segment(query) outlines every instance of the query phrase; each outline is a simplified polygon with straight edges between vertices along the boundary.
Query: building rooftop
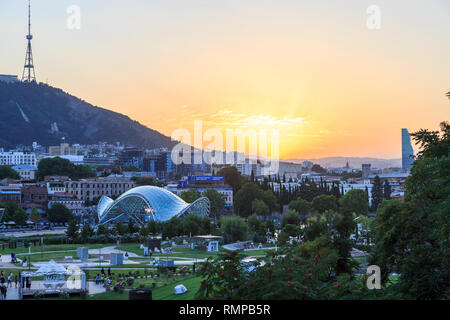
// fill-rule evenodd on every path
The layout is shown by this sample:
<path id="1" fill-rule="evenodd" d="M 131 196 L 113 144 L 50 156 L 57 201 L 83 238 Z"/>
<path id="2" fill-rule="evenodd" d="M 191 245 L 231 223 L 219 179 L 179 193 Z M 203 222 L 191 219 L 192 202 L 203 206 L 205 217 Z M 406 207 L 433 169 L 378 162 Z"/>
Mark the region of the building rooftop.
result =
<path id="1" fill-rule="evenodd" d="M 375 178 L 378 174 L 378 177 L 382 179 L 385 178 L 406 178 L 411 174 L 402 172 L 396 172 L 398 173 L 394 173 L 376 174 L 371 174 L 367 177 L 371 178 Z"/>
<path id="2" fill-rule="evenodd" d="M 33 194 L 46 195 L 48 194 L 47 189 L 46 187 L 40 186 L 34 185 L 36 186 L 26 186 L 22 188 L 22 193 L 25 194 Z"/>
<path id="3" fill-rule="evenodd" d="M 37 168 L 38 167 L 31 165 L 22 164 L 18 165 L 12 166 L 12 169 L 15 170 L 35 170 L 36 172 Z"/>

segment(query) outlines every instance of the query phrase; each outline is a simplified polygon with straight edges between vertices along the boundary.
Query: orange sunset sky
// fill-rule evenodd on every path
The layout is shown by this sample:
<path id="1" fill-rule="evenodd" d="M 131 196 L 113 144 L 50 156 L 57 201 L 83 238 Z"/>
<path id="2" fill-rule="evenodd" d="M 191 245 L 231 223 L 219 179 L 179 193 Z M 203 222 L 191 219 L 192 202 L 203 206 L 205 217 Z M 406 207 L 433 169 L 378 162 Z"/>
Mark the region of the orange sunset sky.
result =
<path id="1" fill-rule="evenodd" d="M 412 132 L 421 128 L 437 129 L 439 122 L 450 119 L 450 102 L 445 95 L 450 88 L 450 2 L 446 0 L 375 1 L 355 0 L 338 1 L 250 0 L 130 0 L 85 0 L 73 1 L 35 0 L 32 4 L 33 52 L 38 80 L 60 88 L 93 104 L 125 114 L 147 126 L 170 136 L 175 129 L 184 128 L 192 130 L 195 120 L 203 120 L 205 128 L 274 128 L 280 131 L 280 157 L 284 159 L 335 156 L 360 156 L 396 158 L 401 157 L 401 128 L 406 127 Z M 26 16 L 27 2 L 20 0 L 0 0 L 0 74 L 21 74 L 25 52 Z M 368 5 L 377 4 L 381 11 L 381 30 L 371 30 L 366 27 Z M 81 10 L 81 28 L 76 30 L 67 29 L 68 5 L 78 5 Z"/>

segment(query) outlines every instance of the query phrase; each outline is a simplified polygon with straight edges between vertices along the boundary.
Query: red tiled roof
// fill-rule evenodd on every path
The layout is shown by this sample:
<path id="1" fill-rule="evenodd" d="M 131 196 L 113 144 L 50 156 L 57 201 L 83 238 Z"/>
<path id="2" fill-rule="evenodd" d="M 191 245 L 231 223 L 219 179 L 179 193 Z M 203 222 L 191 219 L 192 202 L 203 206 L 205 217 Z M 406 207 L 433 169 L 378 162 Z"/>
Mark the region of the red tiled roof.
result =
<path id="1" fill-rule="evenodd" d="M 27 186 L 22 188 L 22 194 L 35 194 L 44 195 L 48 195 L 47 189 L 46 187 L 38 186 Z"/>

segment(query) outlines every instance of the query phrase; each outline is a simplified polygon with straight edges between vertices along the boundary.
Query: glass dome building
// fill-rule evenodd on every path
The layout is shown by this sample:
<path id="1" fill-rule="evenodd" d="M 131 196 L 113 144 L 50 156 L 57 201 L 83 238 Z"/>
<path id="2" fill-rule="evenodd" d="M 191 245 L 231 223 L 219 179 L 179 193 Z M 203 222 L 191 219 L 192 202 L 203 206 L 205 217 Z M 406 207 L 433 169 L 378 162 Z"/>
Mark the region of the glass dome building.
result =
<path id="1" fill-rule="evenodd" d="M 202 216 L 208 216 L 210 209 L 209 199 L 203 196 L 190 204 L 186 202 L 178 196 L 163 188 L 152 186 L 141 186 L 129 190 L 114 200 L 106 196 L 102 196 L 97 206 L 98 212 L 99 225 L 102 224 L 113 223 L 121 221 L 127 223 L 130 218 L 140 225 L 151 220 L 160 221 L 167 221 L 174 217 L 180 217 L 192 213 Z"/>

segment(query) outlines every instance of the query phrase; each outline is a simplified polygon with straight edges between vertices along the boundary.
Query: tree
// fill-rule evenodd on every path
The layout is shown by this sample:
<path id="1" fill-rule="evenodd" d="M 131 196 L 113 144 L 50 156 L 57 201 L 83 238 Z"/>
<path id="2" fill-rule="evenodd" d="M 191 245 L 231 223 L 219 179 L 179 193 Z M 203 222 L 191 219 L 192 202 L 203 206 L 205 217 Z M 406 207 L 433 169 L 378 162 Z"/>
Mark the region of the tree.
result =
<path id="1" fill-rule="evenodd" d="M 247 240 L 248 227 L 244 219 L 238 216 L 222 216 L 220 219 L 220 227 L 223 238 L 225 243 L 230 243 L 238 241 L 243 241 Z"/>
<path id="2" fill-rule="evenodd" d="M 387 181 L 389 180 L 385 180 L 384 182 L 383 191 L 383 198 L 387 200 L 390 200 L 391 198 L 391 187 L 389 182 Z"/>
<path id="3" fill-rule="evenodd" d="M 237 168 L 232 166 L 228 166 L 221 169 L 215 174 L 218 176 L 224 176 L 225 183 L 232 187 L 233 189 L 233 193 L 236 194 L 243 184 L 245 180 L 245 179 L 237 169 Z"/>
<path id="4" fill-rule="evenodd" d="M 149 227 L 148 229 L 148 225 L 142 225 L 139 230 L 139 232 L 140 236 L 141 236 L 145 238 L 149 236 L 150 232 Z"/>
<path id="5" fill-rule="evenodd" d="M 147 223 L 147 227 L 149 231 L 149 234 L 153 234 L 154 235 L 160 233 L 162 229 L 161 228 L 161 223 L 157 221 L 153 220 L 151 220 Z"/>
<path id="6" fill-rule="evenodd" d="M 259 216 L 265 216 L 269 214 L 270 213 L 270 209 L 269 208 L 265 203 L 264 201 L 259 199 L 256 199 L 252 201 L 252 213 Z"/>
<path id="7" fill-rule="evenodd" d="M 83 243 L 86 243 L 90 236 L 91 237 L 93 235 L 93 231 L 89 224 L 84 224 L 81 230 L 81 232 L 80 236 Z"/>
<path id="8" fill-rule="evenodd" d="M 265 233 L 267 231 L 271 234 L 273 234 L 275 231 L 275 225 L 273 221 L 274 220 L 267 220 L 264 224 Z"/>
<path id="9" fill-rule="evenodd" d="M 381 180 L 378 175 L 376 175 L 374 181 L 372 189 L 372 211 L 376 211 L 378 207 L 378 206 L 383 200 L 383 188 Z"/>
<path id="10" fill-rule="evenodd" d="M 323 235 L 328 235 L 329 229 L 328 231 L 327 218 L 322 215 L 315 215 L 308 218 L 307 218 L 306 222 L 306 226 L 304 230 L 303 231 L 304 240 L 309 241 L 313 241 Z"/>
<path id="11" fill-rule="evenodd" d="M 0 208 L 4 208 L 6 210 L 5 211 L 2 218 L 2 222 L 4 222 L 15 221 L 15 217 L 16 211 L 18 211 L 20 209 L 16 203 L 9 201 L 5 202 L 0 203 Z"/>
<path id="12" fill-rule="evenodd" d="M 396 226 L 402 229 L 402 239 L 406 248 L 400 251 L 401 255 L 399 266 L 400 277 L 397 286 L 401 294 L 410 295 L 416 299 L 449 299 L 448 284 L 450 280 L 450 231 L 450 221 L 449 217 L 450 207 L 449 203 L 450 185 L 450 155 L 438 158 L 420 158 L 415 161 L 406 185 L 405 202 L 403 213 L 404 218 L 401 225 Z"/>
<path id="13" fill-rule="evenodd" d="M 205 216 L 201 217 L 200 218 L 199 223 L 201 227 L 201 233 L 204 234 L 211 234 L 211 221 L 209 217 Z"/>
<path id="14" fill-rule="evenodd" d="M 449 211 L 450 177 L 449 128 L 447 124 L 441 123 L 441 134 L 431 133 L 424 130 L 412 134 L 416 143 L 422 147 L 411 170 L 411 175 L 407 178 L 404 203 L 393 200 L 383 202 L 378 210 L 374 225 L 375 235 L 375 250 L 370 260 L 384 267 L 383 279 L 386 280 L 388 272 L 395 271 L 400 274 L 397 282 L 389 287 L 394 293 L 402 298 L 425 299 L 449 299 L 448 284 L 450 280 L 450 239 L 449 234 L 450 226 Z"/>
<path id="15" fill-rule="evenodd" d="M 299 213 L 295 211 L 291 210 L 288 211 L 284 213 L 283 214 L 281 220 L 281 226 L 283 227 L 288 224 L 295 225 L 299 225 L 301 221 L 301 219 Z"/>
<path id="16" fill-rule="evenodd" d="M 16 224 L 17 225 L 23 226 L 26 225 L 26 221 L 28 220 L 28 217 L 25 211 L 21 208 L 17 208 L 14 213 L 13 220 Z"/>
<path id="17" fill-rule="evenodd" d="M 122 166 L 122 172 L 138 172 L 142 171 L 140 169 L 133 165 L 129 165 L 127 166 Z"/>
<path id="18" fill-rule="evenodd" d="M 256 214 L 253 214 L 249 216 L 247 220 L 248 227 L 250 232 L 257 232 L 261 225 L 262 225 L 262 221 L 258 218 Z"/>
<path id="19" fill-rule="evenodd" d="M 180 199 L 181 198 L 188 203 L 192 203 L 198 199 L 202 196 L 200 192 L 196 190 L 185 190 L 187 191 L 183 191 L 180 195 Z"/>
<path id="20" fill-rule="evenodd" d="M 224 254 L 213 260 L 208 260 L 200 272 L 203 280 L 196 295 L 196 299 L 264 299 L 283 300 L 368 299 L 380 294 L 380 290 L 368 290 L 364 277 L 353 278 L 349 275 L 332 276 L 338 256 L 336 251 L 328 247 L 327 239 L 320 238 L 313 242 L 298 244 L 286 249 L 283 253 L 271 252 L 267 258 L 269 262 L 264 264 L 257 262 L 253 263 L 254 270 L 249 272 L 248 267 L 241 262 L 242 257 L 236 251 Z"/>
<path id="21" fill-rule="evenodd" d="M 354 213 L 357 215 L 367 215 L 369 210 L 369 205 L 364 191 L 359 189 L 354 189 L 349 191 L 343 196 L 339 199 L 340 209 L 341 207 L 341 212 L 350 214 Z"/>
<path id="22" fill-rule="evenodd" d="M 340 212 L 326 211 L 324 214 L 329 220 L 328 224 L 330 229 L 330 236 L 331 247 L 337 251 L 338 255 L 335 270 L 337 275 L 344 273 L 351 275 L 354 264 L 351 259 L 351 251 L 355 241 L 349 237 L 354 233 L 356 228 L 356 224 L 354 220 L 355 216 L 354 212 L 344 211 Z"/>
<path id="23" fill-rule="evenodd" d="M 66 231 L 66 235 L 73 240 L 77 238 L 78 234 L 79 227 L 75 220 L 76 219 L 71 219 L 69 223 L 68 227 Z"/>
<path id="24" fill-rule="evenodd" d="M 99 235 L 105 235 L 105 236 L 109 235 L 109 230 L 106 226 L 102 224 L 103 225 L 99 225 L 97 228 L 96 234 Z"/>
<path id="25" fill-rule="evenodd" d="M 70 162 L 69 160 L 58 157 L 53 158 L 45 158 L 40 160 L 38 164 L 38 169 L 36 175 L 38 179 L 42 179 L 46 176 L 52 175 L 67 176 L 73 179 L 85 178 L 92 177 L 96 177 L 96 172 L 86 165 L 76 165 Z"/>
<path id="26" fill-rule="evenodd" d="M 299 197 L 296 199 L 291 201 L 288 206 L 289 209 L 298 212 L 303 220 L 306 218 L 311 211 L 312 210 L 312 206 L 310 202 Z"/>
<path id="27" fill-rule="evenodd" d="M 255 184 L 250 182 L 246 182 L 241 188 L 234 196 L 234 202 L 235 208 L 240 216 L 244 217 L 248 217 L 252 212 L 252 202 L 256 199 L 263 199 L 263 191 Z"/>
<path id="28" fill-rule="evenodd" d="M 373 242 L 374 244 L 374 237 L 373 233 L 375 218 L 371 218 L 367 216 L 361 215 L 360 214 L 358 221 L 358 225 L 362 226 L 360 227 L 359 232 L 358 238 L 364 239 L 367 245 L 372 245 Z"/>
<path id="29" fill-rule="evenodd" d="M 328 195 L 322 194 L 313 198 L 312 205 L 313 209 L 317 211 L 319 213 L 323 213 L 328 210 L 335 211 L 337 210 L 337 198 L 332 195 Z"/>
<path id="30" fill-rule="evenodd" d="M 269 213 L 279 210 L 279 205 L 277 201 L 276 197 L 272 190 L 265 190 L 262 195 L 262 199 L 269 209 Z"/>
<path id="31" fill-rule="evenodd" d="M 54 203 L 48 211 L 47 213 L 47 217 L 50 222 L 54 222 L 61 223 L 69 222 L 73 217 L 72 211 L 69 209 L 64 205 L 60 203 Z"/>
<path id="32" fill-rule="evenodd" d="M 114 227 L 115 233 L 121 236 L 122 236 L 126 234 L 128 230 L 128 228 L 122 221 L 118 221 L 120 222 L 116 223 Z"/>
<path id="33" fill-rule="evenodd" d="M 381 281 L 386 282 L 390 273 L 397 271 L 397 262 L 398 256 L 397 252 L 400 248 L 399 244 L 401 243 L 402 233 L 402 229 L 398 227 L 403 223 L 403 217 L 402 213 L 403 209 L 403 205 L 400 201 L 393 199 L 394 200 L 384 201 L 379 206 L 373 228 L 375 244 L 375 248 L 370 260 L 370 264 L 375 264 L 379 266 L 381 271 Z"/>
<path id="34" fill-rule="evenodd" d="M 201 217 L 195 214 L 190 214 L 184 219 L 182 229 L 183 227 L 183 232 L 185 235 L 189 235 L 194 236 L 202 234 L 203 232 Z"/>
<path id="35" fill-rule="evenodd" d="M 218 192 L 217 190 L 213 189 L 209 189 L 203 192 L 203 196 L 208 198 L 210 202 L 210 208 L 211 212 L 214 216 L 216 218 L 218 214 L 220 214 L 224 208 L 226 203 L 223 195 Z"/>
<path id="36" fill-rule="evenodd" d="M 19 180 L 20 179 L 20 175 L 14 170 L 9 166 L 5 165 L 0 165 L 0 180 L 7 178 L 15 179 Z"/>
<path id="37" fill-rule="evenodd" d="M 136 232 L 137 231 L 135 225 L 134 221 L 130 218 L 129 219 L 127 228 L 128 230 L 126 231 L 130 234 L 132 234 Z"/>
<path id="38" fill-rule="evenodd" d="M 298 225 L 290 224 L 286 224 L 281 231 L 281 233 L 279 237 L 278 238 L 278 242 L 282 245 L 286 243 L 289 239 L 289 237 L 296 237 L 300 235 L 301 231 L 300 227 Z"/>
<path id="39" fill-rule="evenodd" d="M 170 238 L 182 235 L 183 231 L 183 225 L 180 218 L 176 217 L 175 217 L 167 221 L 163 222 L 161 225 L 161 230 L 163 239 Z"/>
<path id="40" fill-rule="evenodd" d="M 30 220 L 36 224 L 40 221 L 42 217 L 41 216 L 40 212 L 35 208 L 32 208 L 30 215 Z"/>
<path id="41" fill-rule="evenodd" d="M 440 128 L 441 132 L 437 131 L 431 131 L 424 129 L 422 129 L 417 132 L 411 134 L 412 137 L 416 144 L 419 144 L 420 150 L 418 153 L 418 157 L 435 158 L 445 157 L 448 156 L 450 148 L 450 124 L 446 121 L 440 122 Z"/>
<path id="42" fill-rule="evenodd" d="M 321 173 L 323 174 L 327 172 L 327 170 L 319 165 L 320 164 L 314 164 L 311 169 L 313 171 L 317 173 Z"/>
<path id="43" fill-rule="evenodd" d="M 136 186 L 144 186 L 148 185 L 153 186 L 163 187 L 164 184 L 157 179 L 158 178 L 150 177 L 133 177 L 130 179 L 136 183 Z"/>

